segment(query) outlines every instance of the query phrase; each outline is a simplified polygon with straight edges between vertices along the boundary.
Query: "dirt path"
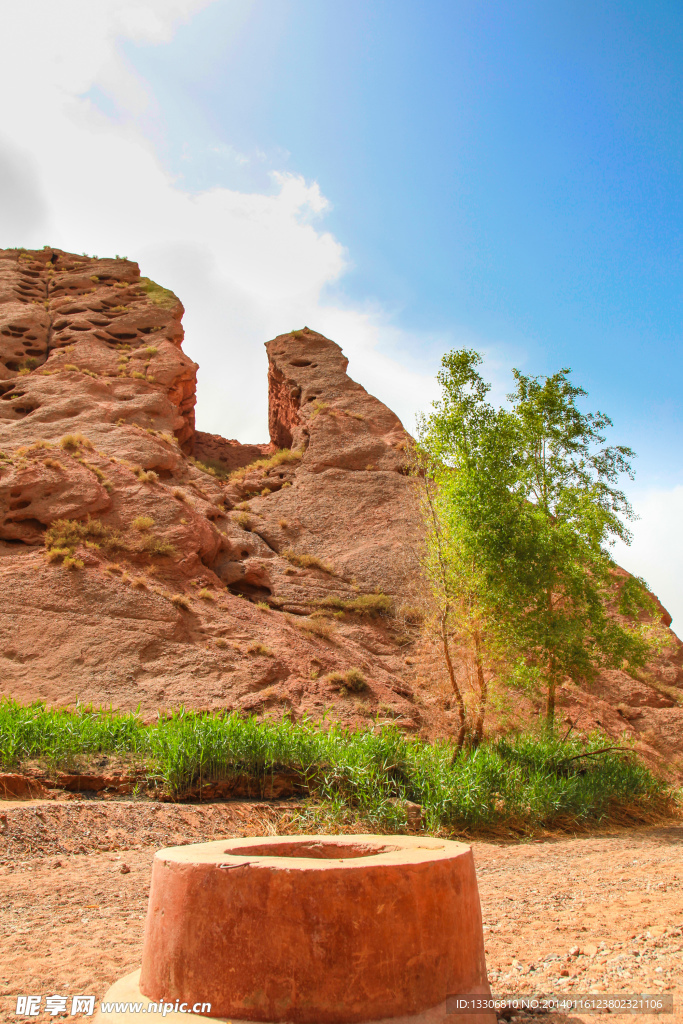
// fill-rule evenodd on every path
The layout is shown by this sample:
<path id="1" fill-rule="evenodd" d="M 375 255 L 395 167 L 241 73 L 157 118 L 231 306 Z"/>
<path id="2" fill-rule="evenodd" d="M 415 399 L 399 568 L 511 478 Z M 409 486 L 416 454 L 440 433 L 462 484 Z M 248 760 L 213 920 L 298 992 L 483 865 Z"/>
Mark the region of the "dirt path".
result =
<path id="1" fill-rule="evenodd" d="M 0 1004 L 3 1022 L 13 1020 L 17 994 L 91 994 L 101 997 L 112 980 L 138 967 L 153 851 L 159 847 L 227 836 L 275 833 L 283 809 L 273 805 L 237 803 L 195 806 L 77 800 L 64 802 L 0 805 Z M 508 844 L 474 843 L 484 923 L 489 974 L 494 992 L 560 991 L 629 993 L 673 991 L 677 1009 L 675 1020 L 683 1023 L 683 825 L 671 825 L 611 835 Z M 65 1019 L 44 1014 L 32 1020 Z"/>

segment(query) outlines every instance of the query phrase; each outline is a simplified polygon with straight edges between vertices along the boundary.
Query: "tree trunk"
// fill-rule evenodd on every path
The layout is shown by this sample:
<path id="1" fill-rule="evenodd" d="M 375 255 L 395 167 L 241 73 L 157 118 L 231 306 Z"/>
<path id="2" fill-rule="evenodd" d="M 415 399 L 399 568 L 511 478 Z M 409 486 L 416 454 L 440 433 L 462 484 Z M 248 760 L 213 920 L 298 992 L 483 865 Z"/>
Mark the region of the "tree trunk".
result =
<path id="1" fill-rule="evenodd" d="M 548 686 L 546 708 L 546 729 L 548 733 L 552 733 L 554 729 L 555 706 L 556 690 L 556 678 L 552 670 L 549 677 Z"/>
<path id="2" fill-rule="evenodd" d="M 488 685 L 485 676 L 481 651 L 481 643 L 479 632 L 475 631 L 473 639 L 477 680 L 479 692 L 479 697 L 477 713 L 473 738 L 473 744 L 475 747 L 479 745 L 483 737 L 483 730 L 488 694 Z"/>
<path id="3" fill-rule="evenodd" d="M 457 681 L 451 657 L 448 639 L 447 626 L 447 618 L 446 614 L 441 614 L 441 634 L 444 652 L 444 656 L 446 663 L 452 688 L 455 696 L 459 714 L 459 729 L 456 741 L 456 756 L 463 747 L 466 731 L 466 711 L 463 697 Z"/>

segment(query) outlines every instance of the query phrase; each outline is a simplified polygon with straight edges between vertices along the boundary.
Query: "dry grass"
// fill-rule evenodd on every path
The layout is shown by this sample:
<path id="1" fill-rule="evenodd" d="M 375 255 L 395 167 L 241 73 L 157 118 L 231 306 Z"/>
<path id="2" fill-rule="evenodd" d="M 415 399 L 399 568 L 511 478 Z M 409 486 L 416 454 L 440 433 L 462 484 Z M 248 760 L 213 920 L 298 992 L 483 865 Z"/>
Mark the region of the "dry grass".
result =
<path id="1" fill-rule="evenodd" d="M 174 556 L 176 552 L 172 544 L 148 534 L 132 543 L 113 528 L 96 519 L 88 519 L 83 522 L 63 519 L 55 521 L 45 534 L 45 543 L 46 555 L 49 561 L 62 561 L 67 564 L 67 558 L 73 559 L 77 547 L 82 544 L 95 549 L 101 548 L 107 551 L 123 551 L 136 554 L 143 553 L 158 556 Z"/>
<path id="2" fill-rule="evenodd" d="M 281 552 L 282 556 L 292 564 L 302 568 L 312 568 L 320 570 L 329 574 L 334 574 L 334 570 L 333 566 L 314 555 L 304 553 L 300 554 L 295 552 L 291 549 L 286 549 Z"/>
<path id="3" fill-rule="evenodd" d="M 172 595 L 170 599 L 171 603 L 178 608 L 180 608 L 187 611 L 191 610 L 191 604 L 189 600 L 185 595 L 178 593 L 179 594 Z"/>
<path id="4" fill-rule="evenodd" d="M 265 473 L 281 465 L 295 463 L 301 460 L 303 452 L 299 450 L 280 449 L 271 456 L 267 458 L 258 459 L 247 466 L 232 471 L 229 475 L 230 480 L 238 481 L 244 479 L 247 473 L 258 471 Z"/>
<path id="5" fill-rule="evenodd" d="M 244 530 L 248 532 L 251 531 L 252 525 L 252 521 L 248 513 L 244 511 L 240 511 L 234 518 L 234 521 Z"/>
<path id="6" fill-rule="evenodd" d="M 297 619 L 296 624 L 302 631 L 329 641 L 333 640 L 335 633 L 335 627 L 328 619 L 312 618 Z"/>
<path id="7" fill-rule="evenodd" d="M 93 450 L 93 445 L 91 441 L 81 433 L 68 434 L 62 437 L 59 442 L 60 447 L 65 450 L 71 452 L 76 451 L 80 448 L 83 447 L 89 450 Z"/>
<path id="8" fill-rule="evenodd" d="M 343 693 L 359 693 L 365 691 L 368 687 L 367 681 L 361 671 L 357 668 L 352 668 L 344 672 L 334 672 L 329 674 L 325 677 L 327 682 L 332 688 L 337 689 Z"/>
<path id="9" fill-rule="evenodd" d="M 141 532 L 148 532 L 154 525 L 154 520 L 151 516 L 145 515 L 139 515 L 132 522 L 132 526 L 137 530 Z"/>
<path id="10" fill-rule="evenodd" d="M 330 413 L 330 408 L 329 404 L 319 400 L 316 400 L 312 406 L 312 410 L 310 416 L 311 420 L 321 413 Z"/>
<path id="11" fill-rule="evenodd" d="M 215 602 L 215 596 L 210 590 L 206 588 L 202 588 L 198 593 L 199 598 L 206 601 Z"/>
<path id="12" fill-rule="evenodd" d="M 154 470 L 145 471 L 140 465 L 132 467 L 133 472 L 140 482 L 145 483 L 156 483 L 159 479 L 158 475 Z"/>
<path id="13" fill-rule="evenodd" d="M 363 594 L 351 599 L 344 599 L 333 596 L 328 596 L 317 603 L 318 607 L 323 609 L 327 608 L 346 613 L 372 617 L 392 615 L 394 610 L 393 600 L 386 595 L 379 593 Z"/>
<path id="14" fill-rule="evenodd" d="M 269 657 L 275 657 L 275 653 L 269 648 L 263 644 L 258 642 L 250 645 L 247 649 L 247 653 L 258 656 Z"/>

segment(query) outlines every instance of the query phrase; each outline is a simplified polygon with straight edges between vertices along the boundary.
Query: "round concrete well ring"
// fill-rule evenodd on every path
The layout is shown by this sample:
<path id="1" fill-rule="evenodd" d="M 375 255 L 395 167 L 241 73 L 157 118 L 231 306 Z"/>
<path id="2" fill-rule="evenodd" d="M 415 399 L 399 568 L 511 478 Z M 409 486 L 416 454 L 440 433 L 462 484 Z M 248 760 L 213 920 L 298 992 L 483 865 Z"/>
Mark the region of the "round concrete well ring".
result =
<path id="1" fill-rule="evenodd" d="M 446 997 L 457 994 L 488 995 L 480 906 L 472 852 L 466 844 L 428 837 L 359 835 L 235 838 L 159 850 L 154 859 L 141 971 L 115 984 L 105 998 L 190 1006 L 210 1002 L 209 1017 L 220 1020 L 304 1024 L 363 1024 L 380 1021 L 401 1024 L 436 1024 L 447 1019 L 457 1024 L 469 1020 L 461 1015 L 446 1017 Z M 117 1024 L 137 1017 L 100 1014 L 98 1020 Z M 477 1015 L 475 1024 L 493 1024 L 496 1015 Z M 163 1019 L 189 1020 L 180 1013 Z"/>

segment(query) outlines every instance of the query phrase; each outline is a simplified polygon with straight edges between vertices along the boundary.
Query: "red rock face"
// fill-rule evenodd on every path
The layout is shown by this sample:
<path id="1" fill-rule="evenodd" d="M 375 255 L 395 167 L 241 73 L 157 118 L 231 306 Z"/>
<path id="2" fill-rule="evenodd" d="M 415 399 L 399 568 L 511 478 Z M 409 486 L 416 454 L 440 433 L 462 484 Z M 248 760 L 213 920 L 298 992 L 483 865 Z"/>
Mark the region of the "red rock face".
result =
<path id="1" fill-rule="evenodd" d="M 329 709 L 345 721 L 361 723 L 376 717 L 428 735 L 451 733 L 454 714 L 439 658 L 421 638 L 410 608 L 422 601 L 418 572 L 421 526 L 413 482 L 406 472 L 406 434 L 397 416 L 350 378 L 340 346 L 307 328 L 269 341 L 270 442 L 251 446 L 194 430 L 196 365 L 183 351 L 182 306 L 175 296 L 140 276 L 137 265 L 127 260 L 95 260 L 48 249 L 35 252 L 0 250 L 0 586 L 0 647 L 4 691 L 24 701 L 83 702 L 141 709 L 147 714 L 177 706 L 319 716 Z M 590 692 L 570 687 L 558 701 L 587 728 L 598 723 L 613 734 L 632 734 L 663 758 L 683 758 L 683 654 L 679 640 L 665 628 L 663 651 L 637 682 L 623 673 L 604 673 Z M 366 687 L 355 693 L 328 676 L 354 669 L 361 673 Z M 520 723 L 534 711 L 525 699 L 515 697 Z M 377 614 L 388 601 L 393 614 Z"/>

